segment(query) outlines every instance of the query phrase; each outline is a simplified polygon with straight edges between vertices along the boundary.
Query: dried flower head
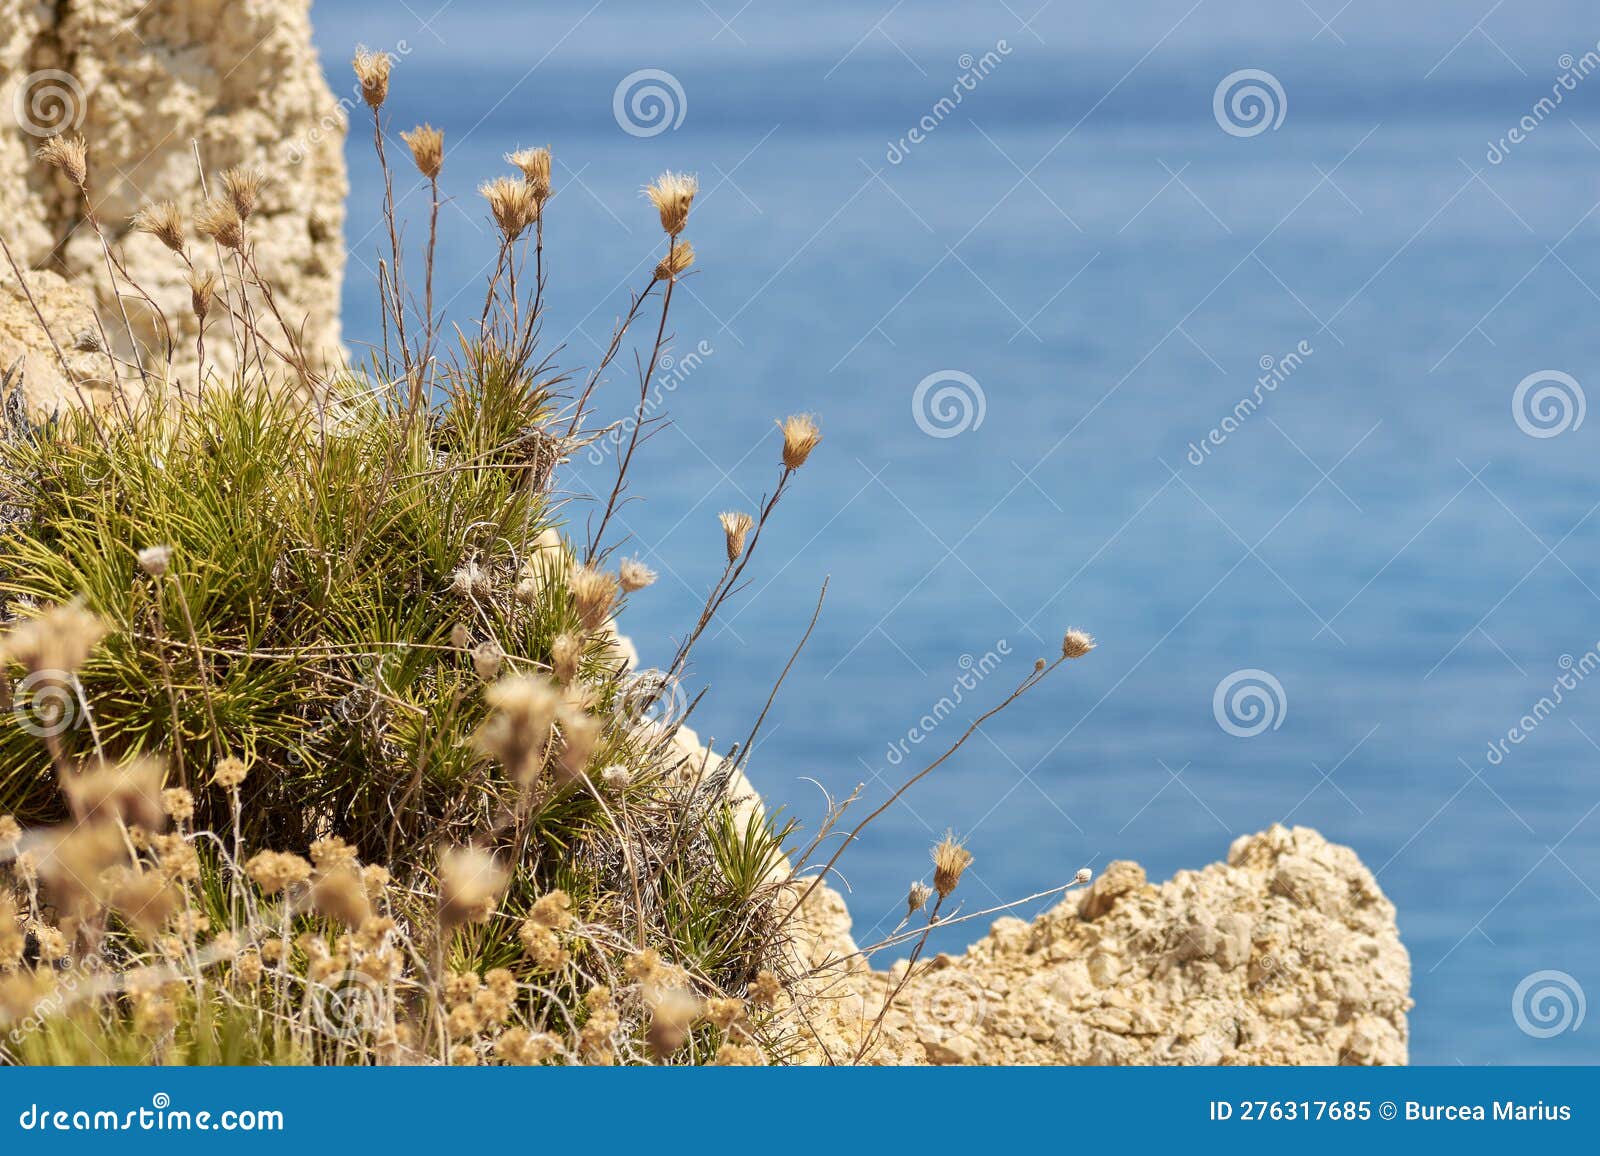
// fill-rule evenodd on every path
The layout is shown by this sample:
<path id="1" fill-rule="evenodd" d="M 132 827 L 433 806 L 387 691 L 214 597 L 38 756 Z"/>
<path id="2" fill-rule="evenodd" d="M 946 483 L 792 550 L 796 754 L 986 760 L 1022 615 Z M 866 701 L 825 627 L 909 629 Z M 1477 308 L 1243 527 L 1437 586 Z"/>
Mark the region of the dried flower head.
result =
<path id="1" fill-rule="evenodd" d="M 759 1066 L 763 1063 L 760 1049 L 753 1045 L 724 1041 L 719 1047 L 712 1061 L 717 1066 Z"/>
<path id="2" fill-rule="evenodd" d="M 1096 643 L 1092 636 L 1085 632 L 1077 629 L 1069 629 L 1064 636 L 1062 646 L 1062 654 L 1064 658 L 1075 659 L 1085 656 L 1096 647 Z"/>
<path id="3" fill-rule="evenodd" d="M 747 994 L 750 1003 L 756 1006 L 770 1008 L 776 1007 L 783 992 L 783 984 L 771 970 L 761 969 L 749 986 Z"/>
<path id="4" fill-rule="evenodd" d="M 539 216 L 540 205 L 531 187 L 524 181 L 509 177 L 499 177 L 480 186 L 480 193 L 487 201 L 494 221 L 508 244 L 516 240 Z"/>
<path id="5" fill-rule="evenodd" d="M 133 229 L 153 236 L 172 252 L 183 253 L 186 240 L 181 209 L 172 200 L 164 200 L 147 205 L 138 210 L 132 218 Z"/>
<path id="6" fill-rule="evenodd" d="M 164 812 L 162 804 L 162 783 L 165 776 L 165 763 L 157 757 L 141 756 L 122 763 L 102 762 L 63 776 L 61 787 L 79 824 L 94 820 L 116 821 L 158 831 L 164 826 Z"/>
<path id="7" fill-rule="evenodd" d="M 442 926 L 450 927 L 469 922 L 485 922 L 493 913 L 494 906 L 509 880 L 509 875 L 491 852 L 475 847 L 448 848 L 440 854 L 439 865 L 440 905 L 438 915 Z"/>
<path id="8" fill-rule="evenodd" d="M 198 232 L 210 238 L 227 249 L 242 250 L 244 243 L 244 223 L 239 211 L 231 201 L 225 198 L 213 198 L 205 203 L 196 214 L 195 225 Z"/>
<path id="9" fill-rule="evenodd" d="M 374 110 L 380 108 L 386 101 L 393 59 L 385 52 L 373 52 L 362 46 L 357 49 L 352 61 L 352 67 L 360 85 L 364 101 Z"/>
<path id="10" fill-rule="evenodd" d="M 577 674 L 584 650 L 584 638 L 573 632 L 564 632 L 551 641 L 551 661 L 552 671 L 557 680 L 566 683 L 570 682 Z"/>
<path id="11" fill-rule="evenodd" d="M 664 231 L 671 237 L 681 233 L 686 225 L 691 206 L 698 189 L 698 179 L 692 175 L 665 171 L 653 183 L 645 189 L 645 193 L 657 210 Z"/>
<path id="12" fill-rule="evenodd" d="M 414 162 L 421 173 L 431 181 L 437 179 L 442 168 L 444 133 L 426 123 L 400 135 L 402 139 L 410 149 Z"/>
<path id="13" fill-rule="evenodd" d="M 138 550 L 137 557 L 138 566 L 151 577 L 161 577 L 167 573 L 173 551 L 170 546 L 157 545 Z"/>
<path id="14" fill-rule="evenodd" d="M 171 788 L 161 792 L 161 807 L 174 822 L 185 823 L 194 818 L 195 808 L 195 801 L 191 792 L 182 788 Z"/>
<path id="15" fill-rule="evenodd" d="M 623 791 L 631 784 L 632 778 L 631 772 L 626 767 L 619 765 L 614 765 L 606 768 L 601 772 L 601 780 L 609 788 L 615 791 Z"/>
<path id="16" fill-rule="evenodd" d="M 749 513 L 742 511 L 726 511 L 717 515 L 725 536 L 727 559 L 730 564 L 736 561 L 744 552 L 747 535 L 754 525 L 754 520 Z"/>
<path id="17" fill-rule="evenodd" d="M 185 277 L 191 291 L 191 307 L 196 320 L 203 326 L 214 300 L 216 277 L 211 270 L 189 270 Z"/>
<path id="18" fill-rule="evenodd" d="M 219 761 L 214 772 L 213 780 L 216 785 L 227 790 L 232 790 L 243 784 L 247 775 L 247 764 L 242 760 L 234 756 L 227 756 Z"/>
<path id="19" fill-rule="evenodd" d="M 22 829 L 19 823 L 11 814 L 0 815 L 0 849 L 14 849 L 19 844 L 22 833 Z"/>
<path id="20" fill-rule="evenodd" d="M 81 668 L 94 648 L 108 632 L 108 624 L 97 615 L 87 610 L 80 599 L 54 607 L 14 627 L 0 642 L 0 650 L 34 674 L 46 675 L 50 678 L 64 680 Z"/>
<path id="21" fill-rule="evenodd" d="M 87 145 L 82 136 L 56 136 L 48 139 L 38 150 L 37 157 L 63 173 L 81 190 L 86 190 L 87 174 Z"/>
<path id="22" fill-rule="evenodd" d="M 654 273 L 655 279 L 659 281 L 669 281 L 677 279 L 689 270 L 694 263 L 696 256 L 693 244 L 686 240 L 678 240 L 672 247 L 668 255 L 657 264 Z"/>
<path id="23" fill-rule="evenodd" d="M 812 416 L 804 414 L 790 416 L 778 423 L 783 435 L 782 462 L 786 469 L 795 470 L 804 465 L 809 456 L 821 439 L 820 431 Z"/>
<path id="24" fill-rule="evenodd" d="M 273 895 L 291 886 L 306 882 L 311 874 L 311 864 L 299 856 L 291 853 L 264 851 L 255 855 L 245 863 L 245 872 L 261 889 L 265 895 Z"/>
<path id="25" fill-rule="evenodd" d="M 652 585 L 657 579 L 657 573 L 638 559 L 633 559 L 624 559 L 619 566 L 619 579 L 622 591 L 630 593 Z"/>
<path id="26" fill-rule="evenodd" d="M 493 586 L 490 574 L 477 561 L 469 561 L 451 573 L 451 590 L 462 597 L 486 597 L 492 593 Z"/>
<path id="27" fill-rule="evenodd" d="M 964 872 L 973 860 L 972 854 L 954 837 L 953 832 L 947 832 L 943 839 L 933 847 L 931 854 L 934 866 L 934 887 L 941 899 L 946 898 L 956 889 Z"/>
<path id="28" fill-rule="evenodd" d="M 1079 868 L 1075 875 L 1074 880 L 1075 885 L 1082 885 L 1090 883 L 1093 877 L 1093 872 L 1089 867 Z"/>
<path id="29" fill-rule="evenodd" d="M 586 631 L 592 633 L 600 629 L 607 620 L 618 593 L 618 581 L 612 575 L 589 566 L 574 566 L 569 577 L 569 587 L 579 619 Z"/>
<path id="30" fill-rule="evenodd" d="M 557 688 L 546 677 L 530 674 L 502 679 L 485 689 L 485 699 L 492 713 L 473 738 L 474 745 L 485 754 L 500 761 L 508 777 L 521 786 L 531 786 L 543 765 L 555 722 L 562 708 L 562 698 Z"/>
<path id="31" fill-rule="evenodd" d="M 550 196 L 552 188 L 551 179 L 551 154 L 548 146 L 520 150 L 506 155 L 505 160 L 521 170 L 524 180 L 540 205 Z"/>
<path id="32" fill-rule="evenodd" d="M 226 198 L 242 220 L 248 220 L 256 210 L 261 192 L 266 183 L 266 175 L 258 169 L 245 167 L 232 167 L 222 172 L 219 177 Z"/>
<path id="33" fill-rule="evenodd" d="M 495 640 L 487 640 L 472 650 L 472 660 L 475 671 L 479 678 L 486 682 L 491 682 L 499 677 L 504 661 L 504 652 Z"/>
<path id="34" fill-rule="evenodd" d="M 909 919 L 919 911 L 923 909 L 933 894 L 933 889 L 921 881 L 915 881 L 910 886 L 907 896 L 907 907 L 906 918 Z"/>

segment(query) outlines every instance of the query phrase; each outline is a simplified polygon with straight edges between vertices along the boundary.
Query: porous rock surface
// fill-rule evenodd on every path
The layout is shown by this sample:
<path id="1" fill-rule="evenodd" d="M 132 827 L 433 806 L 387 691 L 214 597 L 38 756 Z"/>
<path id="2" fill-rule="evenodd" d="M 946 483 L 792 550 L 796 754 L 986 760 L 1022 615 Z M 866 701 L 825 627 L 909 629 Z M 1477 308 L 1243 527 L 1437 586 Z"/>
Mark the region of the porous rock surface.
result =
<path id="1" fill-rule="evenodd" d="M 195 326 L 181 264 L 152 237 L 130 233 L 128 219 L 145 202 L 173 198 L 188 211 L 201 201 L 196 149 L 211 180 L 226 167 L 249 164 L 265 171 L 270 180 L 251 226 L 262 276 L 272 285 L 286 320 L 303 328 L 307 355 L 320 362 L 338 353 L 340 287 L 344 265 L 344 114 L 322 75 L 312 44 L 308 0 L 0 0 L 0 228 L 19 266 L 56 272 L 92 292 L 115 350 L 126 358 L 130 346 L 100 245 L 68 180 L 33 158 L 41 142 L 55 132 L 80 133 L 87 139 L 94 213 L 133 277 L 161 307 L 176 331 L 176 368 L 192 374 Z M 206 364 L 227 373 L 237 361 L 224 317 L 214 315 L 207 329 Z M 151 310 L 123 288 L 129 320 L 140 341 L 161 344 Z M 0 295 L 8 311 L 18 295 L 12 270 L 0 259 Z M 192 237 L 188 247 L 197 264 L 216 265 L 211 245 Z M 36 402 L 47 388 L 41 380 L 27 386 Z"/>
<path id="2" fill-rule="evenodd" d="M 864 1058 L 876 1063 L 1167 1065 L 1361 1065 L 1406 1063 L 1410 964 L 1396 927 L 1394 908 L 1352 849 L 1329 843 L 1312 829 L 1275 827 L 1234 841 L 1226 862 L 1178 872 L 1168 883 L 1152 885 L 1139 865 L 1121 860 L 1032 923 L 1005 917 L 963 955 L 927 959 L 896 998 Z M 889 991 L 905 975 L 903 962 L 886 974 L 870 971 L 855 954 L 843 901 L 831 893 L 813 899 L 814 954 L 833 961 L 834 981 L 819 985 L 832 993 L 810 1017 L 811 1060 L 841 1063 L 857 1054 Z"/>

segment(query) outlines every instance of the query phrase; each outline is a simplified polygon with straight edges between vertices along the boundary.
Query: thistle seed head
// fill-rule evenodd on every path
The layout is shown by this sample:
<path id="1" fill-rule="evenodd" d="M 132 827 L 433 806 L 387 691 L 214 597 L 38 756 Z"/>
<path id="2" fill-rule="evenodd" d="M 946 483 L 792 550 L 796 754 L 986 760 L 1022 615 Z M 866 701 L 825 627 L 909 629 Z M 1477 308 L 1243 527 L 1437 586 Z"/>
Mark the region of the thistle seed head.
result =
<path id="1" fill-rule="evenodd" d="M 698 180 L 694 175 L 665 171 L 645 190 L 646 195 L 657 209 L 663 230 L 670 236 L 676 236 L 683 231 L 694 199 L 698 191 Z"/>
<path id="2" fill-rule="evenodd" d="M 431 180 L 436 180 L 442 168 L 444 133 L 426 123 L 406 132 L 401 132 L 401 137 L 410 150 L 415 164 L 421 174 Z"/>

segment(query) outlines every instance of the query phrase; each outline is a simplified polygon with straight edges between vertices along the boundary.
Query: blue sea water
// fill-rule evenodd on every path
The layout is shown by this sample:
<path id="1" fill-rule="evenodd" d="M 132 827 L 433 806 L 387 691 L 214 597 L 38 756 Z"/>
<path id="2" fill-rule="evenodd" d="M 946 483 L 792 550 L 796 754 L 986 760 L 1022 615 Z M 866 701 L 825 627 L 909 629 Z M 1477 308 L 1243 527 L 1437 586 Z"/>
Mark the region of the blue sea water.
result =
<path id="1" fill-rule="evenodd" d="M 753 507 L 776 479 L 775 416 L 812 410 L 826 433 L 762 544 L 750 585 L 699 647 L 693 681 L 710 688 L 693 725 L 722 744 L 744 736 L 829 579 L 820 624 L 773 707 L 750 773 L 765 797 L 815 826 L 823 801 L 863 784 L 863 814 L 1082 626 L 1101 642 L 991 723 L 868 831 L 842 864 L 861 941 L 892 928 L 933 839 L 953 826 L 977 856 L 962 892 L 969 911 L 1063 884 L 1078 867 L 1134 858 L 1157 879 L 1225 857 L 1230 840 L 1277 822 L 1308 825 L 1357 850 L 1395 904 L 1414 968 L 1413 1060 L 1431 1063 L 1600 1062 L 1600 1016 L 1581 1022 L 1582 993 L 1600 991 L 1600 678 L 1581 679 L 1600 644 L 1600 417 L 1577 420 L 1600 377 L 1600 77 L 1571 78 L 1600 34 L 1592 7 L 1577 3 L 1371 5 L 1235 3 L 712 3 L 361 4 L 319 0 L 313 14 L 329 74 L 344 95 L 355 42 L 393 51 L 392 129 L 427 119 L 447 132 L 440 284 L 479 286 L 494 247 L 475 188 L 516 145 L 552 144 L 558 193 L 548 210 L 549 338 L 570 368 L 591 364 L 663 245 L 640 187 L 668 165 L 700 174 L 690 232 L 700 261 L 675 302 L 670 424 L 646 445 L 620 528 L 662 581 L 630 602 L 625 624 L 649 663 L 663 663 L 722 566 L 718 510 Z M 378 180 L 367 131 L 352 132 L 346 334 L 352 345 L 377 339 Z M 651 137 L 626 133 L 613 112 L 616 86 L 642 68 L 670 73 L 682 122 Z M 1225 132 L 1212 101 L 1220 80 L 1244 68 L 1272 75 L 1282 122 L 1253 136 Z M 913 398 L 929 376 L 976 404 L 954 435 Z M 1517 993 L 1538 972 L 1560 972 L 1572 1011 Z M 964 677 L 976 686 L 924 742 L 910 739 Z M 600 400 L 608 420 L 627 412 L 631 374 L 621 365 Z M 425 192 L 405 171 L 395 189 L 418 240 Z M 1240 671 L 1271 723 L 1224 709 Z M 942 931 L 934 946 L 958 951 L 988 919 Z M 574 490 L 610 482 L 580 463 Z M 936 110 L 968 74 L 959 106 Z M 1565 674 L 1559 705 L 1536 709 Z"/>

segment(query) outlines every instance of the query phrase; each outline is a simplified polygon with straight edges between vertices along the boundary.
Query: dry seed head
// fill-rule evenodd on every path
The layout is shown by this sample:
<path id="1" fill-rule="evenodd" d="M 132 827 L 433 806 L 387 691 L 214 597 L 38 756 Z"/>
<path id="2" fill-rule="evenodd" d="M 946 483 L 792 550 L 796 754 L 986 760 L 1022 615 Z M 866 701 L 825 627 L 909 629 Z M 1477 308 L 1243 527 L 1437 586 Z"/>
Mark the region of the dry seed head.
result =
<path id="1" fill-rule="evenodd" d="M 160 830 L 165 824 L 162 804 L 162 783 L 165 776 L 165 764 L 159 757 L 140 756 L 123 763 L 100 762 L 80 771 L 63 776 L 61 786 L 76 819 L 81 823 L 97 820 L 135 825 L 151 830 Z"/>
<path id="2" fill-rule="evenodd" d="M 163 577 L 167 572 L 173 551 L 170 546 L 158 545 L 144 548 L 137 552 L 137 563 L 144 572 L 153 577 Z"/>
<path id="3" fill-rule="evenodd" d="M 747 535 L 754 525 L 754 520 L 749 513 L 742 511 L 726 511 L 719 514 L 719 520 L 725 535 L 727 559 L 731 565 L 743 554 Z"/>
<path id="4" fill-rule="evenodd" d="M 632 780 L 631 772 L 625 767 L 618 764 L 605 768 L 601 773 L 601 778 L 605 785 L 615 791 L 625 790 L 630 784 Z"/>
<path id="5" fill-rule="evenodd" d="M 469 561 L 451 573 L 451 590 L 462 597 L 483 597 L 492 593 L 492 581 L 488 572 L 475 561 Z"/>
<path id="6" fill-rule="evenodd" d="M 761 1066 L 762 1058 L 760 1049 L 753 1045 L 743 1045 L 725 1041 L 719 1046 L 712 1063 L 721 1066 Z"/>
<path id="7" fill-rule="evenodd" d="M 934 867 L 934 887 L 941 899 L 946 898 L 956 889 L 964 872 L 973 860 L 972 854 L 954 837 L 953 832 L 947 832 L 943 839 L 931 851 Z"/>
<path id="8" fill-rule="evenodd" d="M 551 154 L 548 146 L 520 150 L 505 155 L 506 161 L 520 169 L 526 182 L 536 199 L 541 205 L 551 195 Z"/>
<path id="9" fill-rule="evenodd" d="M 1091 869 L 1085 867 L 1080 869 L 1075 873 L 1074 882 L 1077 886 L 1087 884 L 1093 879 L 1093 873 Z"/>
<path id="10" fill-rule="evenodd" d="M 907 897 L 907 909 L 906 918 L 908 919 L 926 906 L 933 893 L 933 889 L 921 881 L 915 881 L 910 886 Z"/>
<path id="11" fill-rule="evenodd" d="M 352 61 L 352 67 L 362 90 L 363 99 L 374 111 L 386 102 L 392 63 L 392 58 L 385 52 L 373 52 L 362 46 L 357 49 Z"/>
<path id="12" fill-rule="evenodd" d="M 499 177 L 480 186 L 480 193 L 488 202 L 491 213 L 507 244 L 514 241 L 539 217 L 540 204 L 528 182 L 510 177 Z"/>
<path id="13" fill-rule="evenodd" d="M 243 220 L 238 210 L 230 200 L 223 198 L 213 198 L 205 203 L 196 214 L 195 223 L 198 232 L 210 238 L 227 249 L 242 250 L 244 243 L 244 229 Z"/>
<path id="14" fill-rule="evenodd" d="M 266 183 L 266 175 L 258 169 L 242 167 L 234 167 L 223 171 L 219 178 L 228 201 L 243 220 L 248 220 L 256 210 L 261 192 Z"/>
<path id="15" fill-rule="evenodd" d="M 804 465 L 809 456 L 821 439 L 819 428 L 811 415 L 800 414 L 790 416 L 778 423 L 783 435 L 782 463 L 787 470 L 795 470 Z"/>
<path id="16" fill-rule="evenodd" d="M 0 647 L 10 658 L 26 667 L 30 673 L 50 672 L 50 677 L 66 678 L 81 668 L 94 648 L 108 632 L 108 623 L 87 609 L 80 599 L 54 607 L 14 628 L 0 640 Z"/>
<path id="17" fill-rule="evenodd" d="M 772 971 L 762 968 L 749 986 L 747 994 L 750 1003 L 756 1006 L 771 1008 L 776 1007 L 783 992 L 782 983 Z"/>
<path id="18" fill-rule="evenodd" d="M 494 906 L 509 880 L 509 875 L 492 854 L 479 847 L 448 848 L 440 854 L 439 864 L 440 902 L 439 918 L 442 926 L 451 927 L 468 922 L 485 922 L 493 913 Z"/>
<path id="19" fill-rule="evenodd" d="M 556 678 L 563 683 L 570 683 L 577 674 L 584 649 L 584 639 L 580 635 L 570 632 L 564 632 L 556 637 L 551 643 L 551 660 L 552 670 Z"/>
<path id="20" fill-rule="evenodd" d="M 504 663 L 504 653 L 496 641 L 490 640 L 481 644 L 472 651 L 472 659 L 475 671 L 479 678 L 486 682 L 491 682 L 498 677 Z"/>
<path id="21" fill-rule="evenodd" d="M 332 872 L 320 874 L 311 890 L 311 900 L 319 912 L 351 928 L 360 928 L 372 915 L 369 901 L 358 874 L 349 871 L 337 870 Z"/>
<path id="22" fill-rule="evenodd" d="M 556 889 L 544 894 L 533 904 L 528 917 L 533 924 L 555 931 L 563 931 L 569 929 L 575 920 L 571 913 L 571 897 L 563 890 Z"/>
<path id="23" fill-rule="evenodd" d="M 182 788 L 171 788 L 161 792 L 161 807 L 174 822 L 185 823 L 193 818 L 195 810 L 195 801 L 191 792 Z"/>
<path id="24" fill-rule="evenodd" d="M 414 162 L 421 173 L 430 180 L 436 180 L 442 168 L 444 133 L 426 123 L 408 132 L 401 133 L 401 138 L 410 149 Z"/>
<path id="25" fill-rule="evenodd" d="M 191 291 L 191 307 L 197 321 L 203 325 L 214 301 L 216 277 L 211 270 L 190 270 L 185 276 Z"/>
<path id="26" fill-rule="evenodd" d="M 598 630 L 605 624 L 617 596 L 618 588 L 617 579 L 608 573 L 586 566 L 577 566 L 572 569 L 569 579 L 569 586 L 580 621 L 586 631 L 592 633 Z"/>
<path id="27" fill-rule="evenodd" d="M 19 842 L 22 834 L 22 828 L 16 819 L 8 814 L 0 816 L 0 848 L 15 848 Z M 3 895 L 0 895 L 0 902 L 3 902 Z"/>
<path id="28" fill-rule="evenodd" d="M 629 593 L 648 587 L 656 581 L 658 576 L 655 571 L 637 559 L 624 559 L 619 566 L 619 579 L 622 590 Z"/>
<path id="29" fill-rule="evenodd" d="M 661 174 L 654 183 L 646 188 L 645 193 L 657 210 L 664 231 L 671 237 L 681 233 L 686 225 L 691 206 L 698 189 L 698 179 L 692 175 L 666 171 Z"/>
<path id="30" fill-rule="evenodd" d="M 563 706 L 561 696 L 551 681 L 534 673 L 502 679 L 485 689 L 485 700 L 493 712 L 472 739 L 481 752 L 501 762 L 508 777 L 521 786 L 530 787 L 542 766 L 554 723 Z"/>
<path id="31" fill-rule="evenodd" d="M 132 219 L 132 225 L 138 231 L 154 236 L 166 247 L 173 252 L 182 254 L 186 240 L 181 209 L 172 200 L 164 200 L 147 205 L 138 210 Z"/>
<path id="32" fill-rule="evenodd" d="M 669 254 L 658 263 L 654 272 L 655 279 L 659 281 L 670 281 L 680 277 L 692 267 L 696 257 L 693 245 L 688 240 L 679 240 L 673 246 Z"/>
<path id="33" fill-rule="evenodd" d="M 311 864 L 299 856 L 291 853 L 265 851 L 257 854 L 245 863 L 245 872 L 261 889 L 263 893 L 270 896 L 292 886 L 305 882 L 311 875 Z"/>
<path id="34" fill-rule="evenodd" d="M 1075 659 L 1085 656 L 1096 647 L 1096 643 L 1092 636 L 1085 632 L 1074 628 L 1068 630 L 1064 636 L 1062 646 L 1062 654 L 1064 658 Z"/>
<path id="35" fill-rule="evenodd" d="M 234 756 L 227 756 L 219 761 L 214 772 L 213 780 L 216 785 L 228 790 L 238 788 L 246 779 L 248 768 L 244 761 Z"/>
<path id="36" fill-rule="evenodd" d="M 87 147 L 83 136 L 56 136 L 48 139 L 41 147 L 36 155 L 41 160 L 62 172 L 81 190 L 86 190 L 87 174 Z"/>

